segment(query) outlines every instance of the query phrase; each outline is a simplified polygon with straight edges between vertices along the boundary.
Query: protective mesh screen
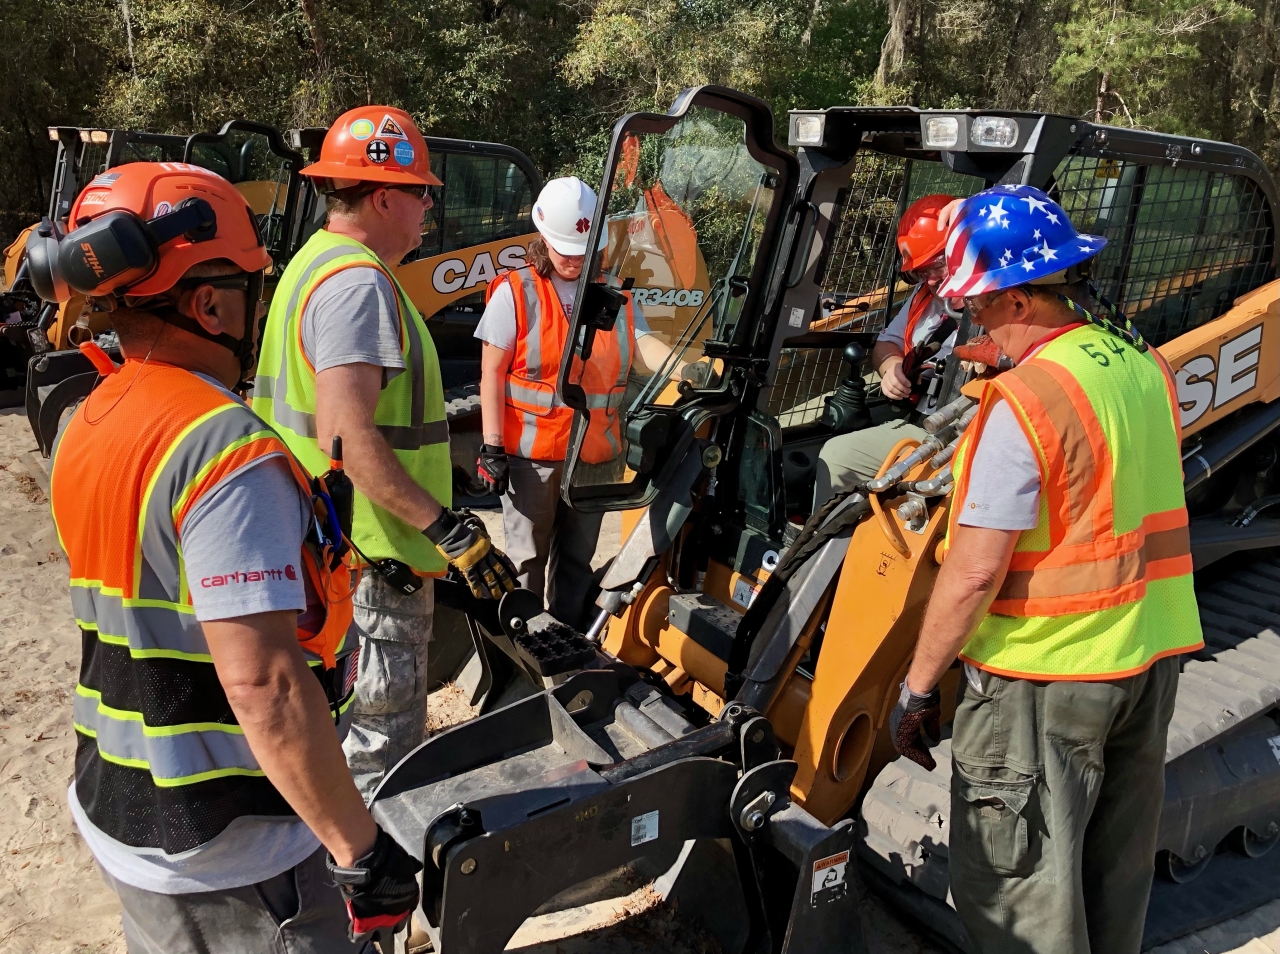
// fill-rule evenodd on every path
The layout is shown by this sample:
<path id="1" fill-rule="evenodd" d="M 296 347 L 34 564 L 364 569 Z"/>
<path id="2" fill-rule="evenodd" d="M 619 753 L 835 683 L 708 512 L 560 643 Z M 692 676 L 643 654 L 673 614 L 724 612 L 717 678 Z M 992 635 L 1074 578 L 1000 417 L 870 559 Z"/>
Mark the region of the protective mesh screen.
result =
<path id="1" fill-rule="evenodd" d="M 1079 155 L 1068 157 L 1057 170 L 1058 198 L 1080 231 L 1105 236 L 1109 244 L 1097 258 L 1093 275 L 1103 294 L 1115 302 L 1153 344 L 1161 344 L 1224 313 L 1236 298 L 1270 279 L 1275 227 L 1264 195 L 1252 181 L 1242 176 Z"/>
<path id="2" fill-rule="evenodd" d="M 434 205 L 427 215 L 422 244 L 409 260 L 424 258 L 527 233 L 533 230 L 532 213 L 533 196 L 532 185 L 518 165 L 502 157 L 448 153 L 432 154 L 432 170 L 445 185 L 431 187 Z"/>
<path id="3" fill-rule="evenodd" d="M 909 287 L 897 279 L 898 261 L 896 234 L 899 217 L 911 201 L 935 192 L 967 197 L 983 187 L 983 180 L 953 173 L 939 163 L 918 162 L 869 151 L 858 154 L 848 187 L 839 195 L 832 234 L 819 271 L 823 316 L 811 323 L 810 331 L 879 331 L 889 322 Z M 821 414 L 825 396 L 834 390 L 843 372 L 840 349 L 811 349 L 783 348 L 769 397 L 768 410 L 784 428 L 815 421 Z"/>
<path id="4" fill-rule="evenodd" d="M 1105 236 L 1110 243 L 1098 257 L 1093 276 L 1104 294 L 1129 316 L 1152 343 L 1161 344 L 1222 314 L 1241 295 L 1271 279 L 1275 239 L 1273 217 L 1261 190 L 1246 176 L 1173 167 L 1144 165 L 1135 161 L 1072 154 L 1057 168 L 1052 191 L 1080 231 Z M 956 174 L 940 165 L 864 151 L 859 155 L 847 190 L 842 193 L 819 280 L 823 293 L 823 317 L 811 323 L 811 330 L 880 331 L 908 290 L 896 277 L 898 264 L 894 238 L 901 211 L 919 196 L 939 192 L 965 197 L 984 187 L 982 180 Z M 784 428 L 815 421 L 844 371 L 837 349 L 783 349 L 767 406 Z"/>

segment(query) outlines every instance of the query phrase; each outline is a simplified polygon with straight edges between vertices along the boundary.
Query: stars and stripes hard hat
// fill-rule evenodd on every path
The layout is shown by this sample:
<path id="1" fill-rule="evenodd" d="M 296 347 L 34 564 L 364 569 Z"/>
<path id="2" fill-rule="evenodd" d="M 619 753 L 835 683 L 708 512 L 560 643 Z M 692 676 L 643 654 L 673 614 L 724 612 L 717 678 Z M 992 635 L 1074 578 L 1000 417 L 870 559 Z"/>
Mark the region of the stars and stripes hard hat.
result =
<path id="1" fill-rule="evenodd" d="M 1027 185 L 1000 185 L 973 195 L 962 203 L 947 233 L 946 250 L 948 278 L 937 294 L 946 297 L 969 297 L 1026 284 L 1062 281 L 1064 272 L 1098 254 L 1108 242 L 1104 237 L 1078 233 L 1066 212 L 1042 190 Z"/>

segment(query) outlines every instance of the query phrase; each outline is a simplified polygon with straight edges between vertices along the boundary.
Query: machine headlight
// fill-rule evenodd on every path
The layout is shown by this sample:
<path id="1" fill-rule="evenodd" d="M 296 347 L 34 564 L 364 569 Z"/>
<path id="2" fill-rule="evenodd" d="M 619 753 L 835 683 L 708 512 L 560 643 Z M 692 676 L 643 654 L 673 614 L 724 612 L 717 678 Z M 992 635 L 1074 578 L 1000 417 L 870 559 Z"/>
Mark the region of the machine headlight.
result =
<path id="1" fill-rule="evenodd" d="M 1014 147 L 1018 139 L 1019 129 L 1017 121 L 1009 117 L 979 116 L 973 120 L 970 132 L 970 139 L 973 144 L 987 147 L 1004 148 Z"/>
<path id="2" fill-rule="evenodd" d="M 925 148 L 932 149 L 951 149 L 959 143 L 960 135 L 960 122 L 958 116 L 933 116 L 925 119 L 923 142 Z"/>
<path id="3" fill-rule="evenodd" d="M 824 135 L 825 117 L 820 115 L 798 115 L 794 119 L 791 141 L 791 145 L 812 146 L 822 145 Z"/>

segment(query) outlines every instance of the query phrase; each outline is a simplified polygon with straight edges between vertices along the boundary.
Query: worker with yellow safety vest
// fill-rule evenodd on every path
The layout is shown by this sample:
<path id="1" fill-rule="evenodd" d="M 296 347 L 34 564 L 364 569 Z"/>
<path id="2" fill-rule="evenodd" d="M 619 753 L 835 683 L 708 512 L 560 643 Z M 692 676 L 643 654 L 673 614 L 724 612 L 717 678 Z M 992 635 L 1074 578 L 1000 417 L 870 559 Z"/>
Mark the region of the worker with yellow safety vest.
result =
<path id="1" fill-rule="evenodd" d="M 76 824 L 121 904 L 126 943 L 131 954 L 176 954 L 283 949 L 328 952 L 366 951 L 365 935 L 403 923 L 417 905 L 419 864 L 375 824 L 346 770 L 338 734 L 346 729 L 354 662 L 349 568 L 341 555 L 341 530 L 328 521 L 318 530 L 311 477 L 277 435 L 232 392 L 252 372 L 264 268 L 271 264 L 246 201 L 229 182 L 204 169 L 180 163 L 134 163 L 114 168 L 90 181 L 69 214 L 76 228 L 64 237 L 46 220 L 27 245 L 32 279 L 43 298 L 64 302 L 75 292 L 93 297 L 109 309 L 125 360 L 120 367 L 92 343 L 82 346 L 102 376 L 55 443 L 50 492 L 53 514 L 70 566 L 72 604 L 82 637 L 82 662 L 72 711 L 78 751 L 69 801 Z"/>
<path id="2" fill-rule="evenodd" d="M 955 454 L 948 546 L 890 728 L 898 751 L 931 770 L 941 715 L 937 682 L 959 654 L 965 672 L 953 730 L 949 858 L 952 897 L 977 951 L 1136 954 L 1140 949 L 1163 798 L 1166 738 L 1178 684 L 1179 656 L 1203 646 L 1193 587 L 1187 511 L 1182 486 L 1178 402 L 1169 369 L 1157 351 L 1082 278 L 1082 266 L 1107 244 L 1102 237 L 1077 234 L 1064 210 L 1038 188 L 999 185 L 964 201 L 954 212 L 947 239 L 948 279 L 940 294 L 965 297 L 972 316 L 1017 366 L 985 382 L 978 413 Z"/>
<path id="3" fill-rule="evenodd" d="M 423 216 L 433 203 L 427 189 L 440 181 L 432 174 L 426 143 L 407 113 L 390 106 L 365 106 L 343 113 L 326 134 L 318 161 L 301 170 L 327 198 L 328 220 L 302 247 L 283 272 L 272 299 L 251 406 L 274 427 L 306 467 L 324 469 L 333 436 L 343 437 L 346 469 L 356 490 L 352 542 L 365 568 L 354 601 L 355 625 L 362 643 L 351 729 L 344 746 L 357 785 L 368 800 L 387 771 L 423 741 L 426 721 L 427 655 L 434 604 L 433 579 L 455 566 L 478 598 L 498 598 L 515 585 L 503 554 L 492 547 L 479 519 L 451 512 L 452 471 L 440 369 L 434 345 L 423 320 L 391 270 L 421 242 Z"/>
<path id="4" fill-rule="evenodd" d="M 602 515 L 576 512 L 560 499 L 560 481 L 575 413 L 555 392 L 577 285 L 587 251 L 587 239 L 597 200 L 594 191 L 575 176 L 548 181 L 533 206 L 533 222 L 540 235 L 530 243 L 525 266 L 500 274 L 487 288 L 486 308 L 474 335 L 483 341 L 481 393 L 483 443 L 477 463 L 477 475 L 490 492 L 502 495 L 505 548 L 515 565 L 521 586 L 545 596 L 549 612 L 572 627 L 582 625 Z M 637 350 L 643 367 L 659 368 L 671 351 L 649 328 L 629 293 L 611 333 L 598 333 L 580 379 L 591 414 L 579 453 L 585 463 L 600 464 L 620 459 L 622 402 Z"/>

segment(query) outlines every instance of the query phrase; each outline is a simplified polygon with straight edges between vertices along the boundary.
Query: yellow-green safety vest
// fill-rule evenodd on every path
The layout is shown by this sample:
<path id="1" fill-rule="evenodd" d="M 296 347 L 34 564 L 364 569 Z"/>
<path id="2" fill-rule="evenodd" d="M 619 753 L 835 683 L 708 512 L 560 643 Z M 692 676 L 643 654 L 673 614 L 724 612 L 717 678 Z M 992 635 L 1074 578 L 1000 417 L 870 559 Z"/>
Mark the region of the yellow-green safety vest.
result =
<path id="1" fill-rule="evenodd" d="M 301 319 L 312 292 L 326 279 L 348 267 L 378 268 L 391 282 L 397 294 L 405 371 L 387 382 L 375 408 L 375 424 L 412 480 L 448 509 L 452 504 L 452 479 L 448 429 L 437 353 L 425 322 L 391 272 L 372 250 L 353 239 L 321 229 L 314 234 L 286 267 L 272 299 L 251 400 L 253 410 L 273 426 L 308 470 L 319 474 L 328 469 L 329 448 L 321 448 L 317 439 L 315 373 L 302 348 Z M 419 527 L 411 526 L 356 491 L 352 537 L 357 547 L 372 560 L 392 558 L 407 564 L 421 575 L 440 575 L 447 563 Z"/>
<path id="2" fill-rule="evenodd" d="M 1006 400 L 1036 452 L 1042 477 L 1038 526 L 1020 534 L 1008 573 L 987 615 L 960 654 L 977 667 L 1010 677 L 1055 680 L 1119 679 L 1142 671 L 1160 657 L 1199 649 L 1203 642 L 1193 586 L 1188 521 L 1183 489 L 1176 393 L 1167 365 L 1153 348 L 1145 354 L 1091 324 L 1061 331 L 1029 359 L 988 382 L 976 417 L 960 443 L 953 464 L 955 488 L 950 519 L 953 532 L 967 502 L 972 452 L 995 403 Z"/>

